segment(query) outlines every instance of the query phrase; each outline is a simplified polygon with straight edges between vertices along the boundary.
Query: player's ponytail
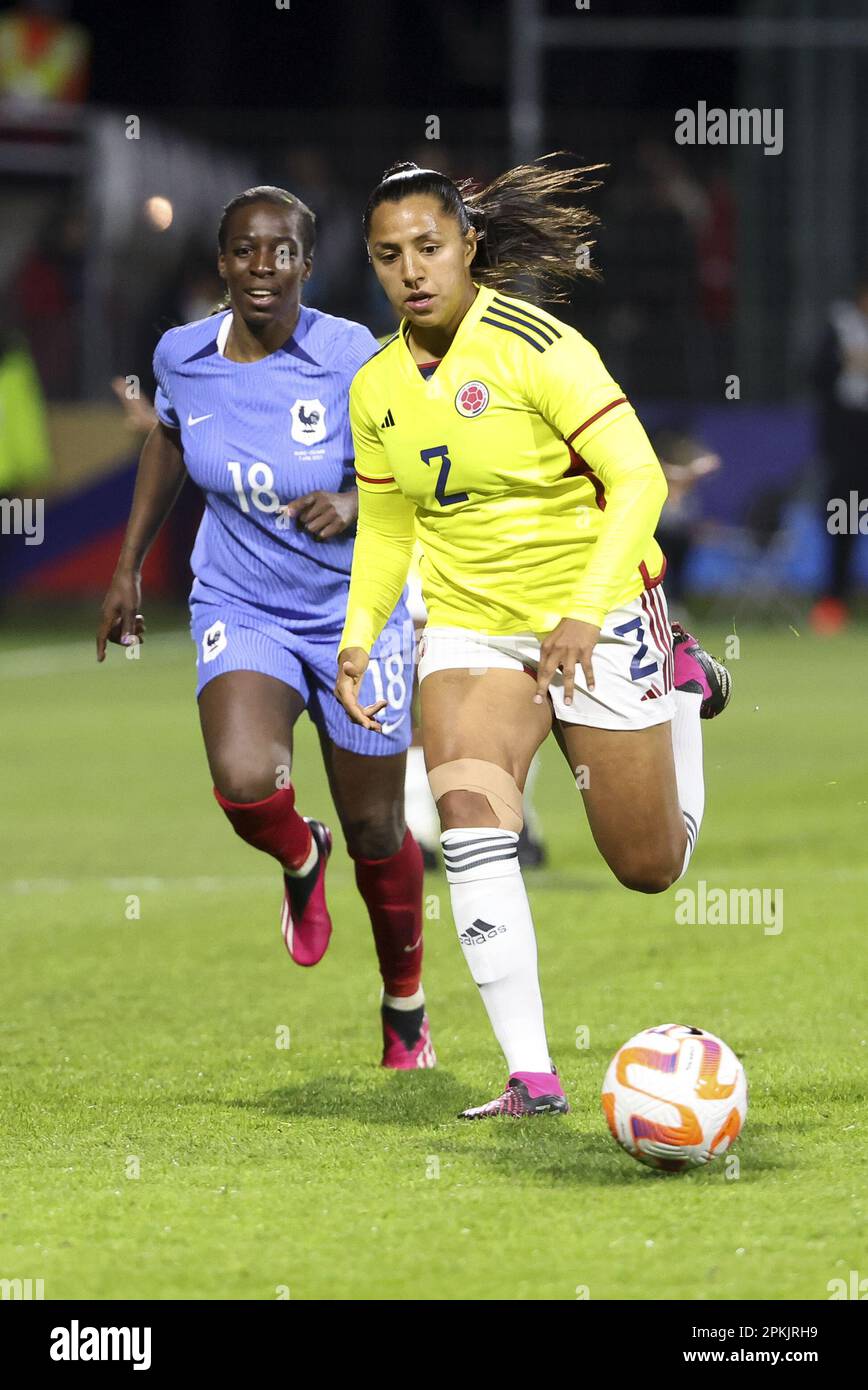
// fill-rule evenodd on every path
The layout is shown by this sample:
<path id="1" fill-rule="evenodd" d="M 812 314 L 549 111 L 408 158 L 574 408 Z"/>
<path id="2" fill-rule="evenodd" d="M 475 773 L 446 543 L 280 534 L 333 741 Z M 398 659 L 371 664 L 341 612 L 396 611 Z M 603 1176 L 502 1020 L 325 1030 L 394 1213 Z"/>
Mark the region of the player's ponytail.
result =
<path id="1" fill-rule="evenodd" d="M 409 163 L 393 164 L 369 197 L 362 221 L 367 241 L 374 209 L 384 201 L 396 202 L 410 195 L 429 194 L 438 197 L 445 211 L 455 217 L 463 234 L 472 226 L 478 235 L 477 251 L 470 268 L 474 279 L 505 292 L 533 293 L 547 301 L 569 299 L 576 277 L 597 278 L 599 273 L 589 260 L 594 241 L 586 234 L 600 220 L 578 200 L 601 182 L 588 177 L 607 166 L 559 167 L 552 161 L 565 158 L 559 153 L 510 169 L 480 189 L 471 179 L 455 182 L 444 174 Z"/>

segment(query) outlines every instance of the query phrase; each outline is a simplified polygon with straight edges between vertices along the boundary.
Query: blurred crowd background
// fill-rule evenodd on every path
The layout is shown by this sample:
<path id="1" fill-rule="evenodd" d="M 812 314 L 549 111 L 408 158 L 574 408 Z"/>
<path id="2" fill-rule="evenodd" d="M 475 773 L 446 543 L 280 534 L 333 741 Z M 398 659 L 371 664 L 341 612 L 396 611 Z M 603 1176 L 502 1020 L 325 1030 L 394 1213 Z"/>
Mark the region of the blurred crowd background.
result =
<path id="1" fill-rule="evenodd" d="M 556 150 L 608 167 L 589 202 L 601 220 L 594 256 L 603 278 L 579 284 L 564 314 L 590 338 L 640 410 L 670 477 L 671 497 L 660 528 L 674 597 L 719 606 L 728 614 L 810 615 L 817 629 L 836 632 L 856 613 L 868 573 L 864 540 L 829 535 L 827 502 L 865 485 L 868 430 L 868 146 L 860 137 L 868 110 L 868 22 L 862 0 L 609 0 L 581 9 L 570 0 L 408 5 L 389 0 L 371 6 L 315 0 L 247 6 L 178 6 L 155 19 L 103 4 L 40 0 L 0 10 L 0 496 L 45 499 L 45 534 L 38 545 L 6 524 L 0 539 L 0 621 L 33 600 L 99 596 L 110 576 L 129 503 L 143 424 L 131 381 L 152 392 L 151 354 L 162 330 L 208 314 L 222 291 L 216 271 L 216 228 L 223 203 L 252 183 L 282 184 L 307 202 L 317 214 L 319 241 L 307 302 L 389 333 L 395 325 L 366 261 L 359 220 L 367 192 L 388 163 L 405 157 L 483 182 L 518 159 Z M 784 142 L 778 155 L 755 145 L 678 145 L 674 113 L 701 103 L 716 107 L 781 110 Z M 199 501 L 187 496 L 148 564 L 148 592 L 175 600 L 187 593 L 189 544 Z"/>

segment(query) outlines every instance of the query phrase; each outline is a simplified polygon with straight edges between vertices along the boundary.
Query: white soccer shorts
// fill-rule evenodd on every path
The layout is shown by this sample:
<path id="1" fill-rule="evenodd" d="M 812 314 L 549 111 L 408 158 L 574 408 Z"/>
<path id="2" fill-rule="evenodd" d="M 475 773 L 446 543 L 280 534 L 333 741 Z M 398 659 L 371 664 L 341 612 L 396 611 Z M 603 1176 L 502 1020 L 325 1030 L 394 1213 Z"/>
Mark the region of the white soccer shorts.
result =
<path id="1" fill-rule="evenodd" d="M 659 585 L 643 593 L 624 607 L 612 610 L 606 618 L 592 655 L 595 689 L 589 692 L 582 669 L 576 668 L 573 704 L 564 704 L 563 672 L 555 672 L 548 690 L 559 722 L 616 730 L 647 728 L 673 719 L 674 711 L 672 638 L 664 590 Z M 532 632 L 500 637 L 460 627 L 428 625 L 420 637 L 418 675 L 419 682 L 435 671 L 464 668 L 481 675 L 488 669 L 525 669 L 535 676 L 540 658 L 540 641 Z"/>

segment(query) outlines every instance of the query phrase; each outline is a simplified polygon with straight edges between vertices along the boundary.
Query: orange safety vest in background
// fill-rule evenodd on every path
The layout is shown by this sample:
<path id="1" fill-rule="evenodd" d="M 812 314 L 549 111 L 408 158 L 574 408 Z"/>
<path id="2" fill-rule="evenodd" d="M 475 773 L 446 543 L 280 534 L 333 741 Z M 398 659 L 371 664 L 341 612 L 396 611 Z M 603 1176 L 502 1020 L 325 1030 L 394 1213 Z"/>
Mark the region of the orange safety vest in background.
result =
<path id="1" fill-rule="evenodd" d="M 40 105 L 55 102 L 79 103 L 86 97 L 90 42 L 86 29 L 77 24 L 37 15 L 17 14 L 13 12 L 0 16 L 0 98 L 30 105 Z"/>

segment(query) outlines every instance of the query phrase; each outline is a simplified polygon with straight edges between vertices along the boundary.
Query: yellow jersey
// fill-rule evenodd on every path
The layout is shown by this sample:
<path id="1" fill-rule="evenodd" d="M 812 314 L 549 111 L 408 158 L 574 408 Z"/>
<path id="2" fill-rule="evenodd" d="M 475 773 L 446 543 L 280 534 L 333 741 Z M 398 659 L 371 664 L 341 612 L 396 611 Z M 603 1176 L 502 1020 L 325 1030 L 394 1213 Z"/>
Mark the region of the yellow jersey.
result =
<path id="1" fill-rule="evenodd" d="M 354 437 L 359 513 L 347 615 L 340 648 L 357 646 L 369 651 L 399 598 L 417 541 L 421 549 L 422 589 L 431 625 L 453 625 L 500 636 L 532 631 L 542 638 L 566 616 L 601 625 L 607 613 L 659 581 L 666 564 L 653 535 L 667 490 L 663 472 L 635 412 L 589 342 L 553 314 L 518 299 L 481 286 L 444 357 L 426 380 L 409 350 L 406 323 L 356 374 L 350 390 L 350 418 Z"/>

